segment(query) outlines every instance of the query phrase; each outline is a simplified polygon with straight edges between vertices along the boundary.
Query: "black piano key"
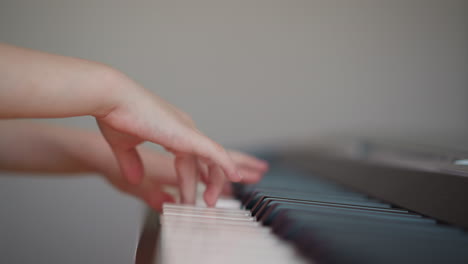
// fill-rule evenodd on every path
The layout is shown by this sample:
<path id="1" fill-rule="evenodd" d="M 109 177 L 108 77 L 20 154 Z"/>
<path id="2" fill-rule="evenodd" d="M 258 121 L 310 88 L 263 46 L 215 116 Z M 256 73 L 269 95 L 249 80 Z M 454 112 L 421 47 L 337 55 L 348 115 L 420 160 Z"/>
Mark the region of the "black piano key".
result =
<path id="1" fill-rule="evenodd" d="M 292 242 L 305 255 L 319 263 L 468 263 L 468 236 L 463 230 L 449 226 L 441 225 L 434 220 L 375 199 L 313 176 L 304 174 L 283 166 L 272 166 L 271 171 L 260 183 L 248 186 L 236 185 L 235 190 L 237 196 L 259 221 L 266 225 L 271 225 L 273 232 L 282 238 Z"/>
<path id="2" fill-rule="evenodd" d="M 357 203 L 350 201 L 348 202 L 344 201 L 340 201 L 340 203 L 335 202 L 331 202 L 327 199 L 321 199 L 318 197 L 312 200 L 299 200 L 286 198 L 276 197 L 263 197 L 261 201 L 251 208 L 252 215 L 256 216 L 260 219 L 262 214 L 272 205 L 277 203 L 280 204 L 295 204 L 300 206 L 315 205 L 320 205 L 328 207 L 351 208 L 367 210 L 385 212 L 398 213 L 405 214 L 409 214 L 409 212 L 405 210 L 395 209 L 387 207 L 381 207 L 377 205 L 373 204 Z"/>
<path id="3" fill-rule="evenodd" d="M 363 199 L 356 199 L 352 198 L 348 199 L 331 195 L 316 194 L 302 195 L 296 195 L 289 193 L 284 194 L 280 192 L 259 192 L 255 194 L 256 198 L 251 200 L 256 202 L 249 205 L 246 204 L 246 208 L 251 209 L 253 214 L 266 202 L 272 199 L 285 199 L 305 202 L 309 201 L 312 202 L 321 203 L 340 204 L 354 206 L 372 207 L 381 208 L 390 208 L 391 206 L 387 204 Z"/>
<path id="4" fill-rule="evenodd" d="M 333 230 L 338 230 L 343 233 L 350 233 L 352 234 L 357 232 L 361 234 L 372 232 L 394 232 L 400 230 L 407 234 L 412 236 L 437 237 L 453 239 L 461 239 L 468 242 L 468 240 L 464 233 L 457 229 L 437 225 L 432 222 L 423 221 L 424 218 L 416 221 L 399 217 L 397 218 L 385 216 L 378 216 L 366 214 L 345 215 L 341 215 L 334 212 L 310 212 L 304 211 L 290 210 L 282 212 L 282 216 L 274 220 L 276 226 L 283 227 L 282 225 L 288 221 L 292 220 L 296 223 L 289 228 L 289 233 L 287 237 L 293 235 L 293 232 L 303 228 L 320 226 L 321 228 L 325 228 L 329 227 Z M 273 230 L 277 229 L 273 226 Z"/>
<path id="5" fill-rule="evenodd" d="M 402 219 L 406 219 L 408 221 L 421 221 L 435 223 L 434 219 L 423 218 L 419 215 L 402 212 L 389 211 L 389 209 L 371 208 L 364 208 L 349 206 L 330 205 L 306 203 L 299 203 L 280 201 L 272 201 L 266 210 L 257 216 L 257 219 L 265 225 L 270 225 L 277 215 L 283 210 L 294 210 L 314 212 L 332 212 L 337 214 L 341 213 L 342 216 L 357 215 L 367 215 L 377 217 L 390 217 Z"/>
<path id="6" fill-rule="evenodd" d="M 457 252 L 466 248 L 468 241 L 466 237 L 461 232 L 457 232 L 450 228 L 434 228 L 434 224 L 421 225 L 416 223 L 391 223 L 391 221 L 383 221 L 375 222 L 368 219 L 346 218 L 338 218 L 334 216 L 321 216 L 308 214 L 307 217 L 302 219 L 297 216 L 282 217 L 283 238 L 293 241 L 300 248 L 312 251 L 320 244 L 321 254 L 324 254 L 324 249 L 333 252 L 329 254 L 342 254 L 340 243 L 343 241 L 359 241 L 360 246 L 365 243 L 374 252 L 378 252 L 382 256 L 389 254 L 388 249 L 399 245 L 394 244 L 396 240 L 407 241 L 414 241 L 414 243 L 423 243 L 426 247 L 430 247 L 436 249 L 440 252 L 446 252 L 450 251 Z M 366 255 L 367 248 L 356 247 L 354 250 L 361 253 L 361 255 Z M 281 229 L 276 228 L 277 234 Z M 448 241 L 450 246 L 446 249 Z M 289 233 L 284 232 L 289 229 Z"/>

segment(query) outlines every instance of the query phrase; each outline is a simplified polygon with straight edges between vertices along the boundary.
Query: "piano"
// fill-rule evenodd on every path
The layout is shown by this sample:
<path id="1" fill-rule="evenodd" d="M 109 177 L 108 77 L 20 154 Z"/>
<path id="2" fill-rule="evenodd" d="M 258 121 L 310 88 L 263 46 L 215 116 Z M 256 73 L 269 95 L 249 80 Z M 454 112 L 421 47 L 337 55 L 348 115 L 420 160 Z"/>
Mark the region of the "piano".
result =
<path id="1" fill-rule="evenodd" d="M 296 263 L 352 264 L 421 263 L 468 263 L 468 154 L 463 152 L 431 149 L 363 140 L 349 143 L 321 144 L 311 147 L 267 151 L 256 155 L 269 161 L 271 169 L 259 183 L 251 185 L 234 184 L 234 197 L 221 199 L 217 208 L 204 208 L 201 202 L 195 206 L 165 204 L 161 216 L 149 210 L 136 254 L 136 263 Z"/>

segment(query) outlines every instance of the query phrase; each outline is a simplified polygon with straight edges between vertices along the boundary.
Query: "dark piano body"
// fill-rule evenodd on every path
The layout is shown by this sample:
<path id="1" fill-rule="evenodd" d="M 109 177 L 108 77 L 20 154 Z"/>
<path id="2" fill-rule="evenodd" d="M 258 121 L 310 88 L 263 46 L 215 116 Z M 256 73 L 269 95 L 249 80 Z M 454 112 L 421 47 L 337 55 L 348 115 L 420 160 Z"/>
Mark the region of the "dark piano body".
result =
<path id="1" fill-rule="evenodd" d="M 235 196 L 264 225 L 268 225 L 278 237 L 293 244 L 298 251 L 313 263 L 468 263 L 468 166 L 468 155 L 462 152 L 433 150 L 391 144 L 362 141 L 354 141 L 350 143 L 326 144 L 302 149 L 270 151 L 256 154 L 270 161 L 271 169 L 260 183 L 253 185 L 235 185 Z M 136 263 L 154 263 L 157 252 L 157 239 L 158 227 L 156 213 L 149 213 L 137 252 Z"/>

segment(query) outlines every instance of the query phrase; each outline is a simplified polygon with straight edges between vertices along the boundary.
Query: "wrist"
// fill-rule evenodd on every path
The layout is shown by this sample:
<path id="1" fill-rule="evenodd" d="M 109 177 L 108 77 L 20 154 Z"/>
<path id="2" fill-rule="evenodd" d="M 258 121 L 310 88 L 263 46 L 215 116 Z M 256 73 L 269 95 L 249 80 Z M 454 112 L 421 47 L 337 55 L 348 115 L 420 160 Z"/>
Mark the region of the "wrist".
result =
<path id="1" fill-rule="evenodd" d="M 129 79 L 124 74 L 117 70 L 111 67 L 104 65 L 99 64 L 97 71 L 97 78 L 100 85 L 99 85 L 102 89 L 99 102 L 95 109 L 91 115 L 98 119 L 103 118 L 125 103 L 128 91 L 124 91 L 128 88 Z"/>

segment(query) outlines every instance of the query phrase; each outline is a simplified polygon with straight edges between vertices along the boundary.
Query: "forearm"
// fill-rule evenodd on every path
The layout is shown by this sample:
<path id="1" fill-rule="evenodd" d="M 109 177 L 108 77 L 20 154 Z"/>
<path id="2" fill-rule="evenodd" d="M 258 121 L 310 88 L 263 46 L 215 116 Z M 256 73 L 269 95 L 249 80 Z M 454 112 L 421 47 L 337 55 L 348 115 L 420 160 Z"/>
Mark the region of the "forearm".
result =
<path id="1" fill-rule="evenodd" d="M 80 116 L 85 115 L 102 116 L 112 110 L 116 103 L 119 93 L 114 92 L 118 82 L 114 79 L 121 74 L 102 64 L 79 59 L 55 55 L 14 47 L 0 43 L 0 118 L 14 118 L 23 117 L 28 118 Z"/>
<path id="2" fill-rule="evenodd" d="M 23 172 L 49 173 L 98 173 L 106 176 L 110 179 L 120 177 L 119 166 L 110 147 L 101 134 L 80 130 L 38 123 L 14 120 L 2 120 L 0 124 L 0 170 Z M 173 164 L 173 158 L 167 155 L 139 147 L 148 175 L 157 175 L 159 182 L 174 184 L 175 180 Z"/>
<path id="3" fill-rule="evenodd" d="M 75 173 L 82 172 L 93 172 L 98 171 L 98 164 L 115 162 L 112 155 L 110 148 L 100 134 L 89 132 L 69 129 L 61 127 L 29 122 L 8 120 L 4 120 L 0 122 L 0 170 L 58 173 L 69 172 Z"/>

